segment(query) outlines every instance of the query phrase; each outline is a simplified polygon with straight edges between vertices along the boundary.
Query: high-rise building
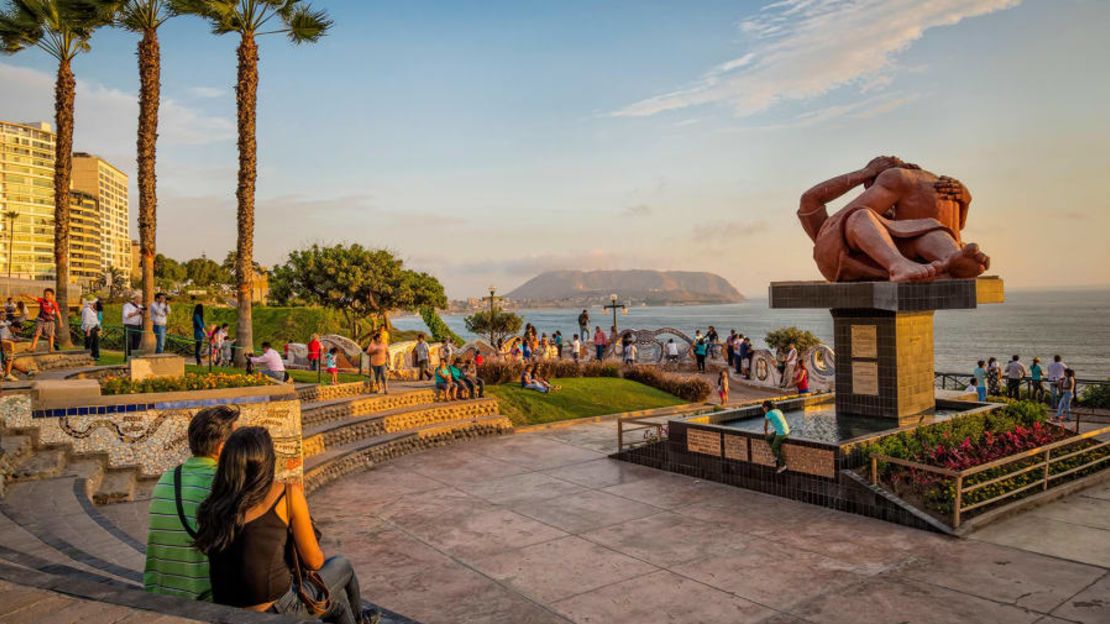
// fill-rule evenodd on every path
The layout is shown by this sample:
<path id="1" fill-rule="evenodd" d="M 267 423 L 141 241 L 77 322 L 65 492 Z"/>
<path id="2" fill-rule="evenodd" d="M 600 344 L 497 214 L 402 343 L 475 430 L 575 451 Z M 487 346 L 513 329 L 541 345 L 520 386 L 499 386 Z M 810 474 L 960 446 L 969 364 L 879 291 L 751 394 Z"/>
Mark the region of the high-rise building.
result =
<path id="1" fill-rule="evenodd" d="M 131 269 L 131 240 L 129 232 L 129 188 L 127 175 L 106 161 L 92 154 L 77 152 L 73 156 L 72 188 L 93 196 L 99 203 L 101 216 L 102 270 L 106 271 L 110 268 L 118 269 L 123 276 L 127 276 Z"/>
<path id="2" fill-rule="evenodd" d="M 0 275 L 32 279 L 50 279 L 54 277 L 54 207 L 53 174 L 55 159 L 55 135 L 47 123 L 16 123 L 0 121 L 0 267 Z M 126 278 L 132 270 L 132 247 L 129 232 L 130 216 L 127 175 L 97 156 L 84 153 L 74 153 L 71 183 L 70 265 L 72 280 L 91 281 L 110 268 L 116 268 Z"/>
<path id="3" fill-rule="evenodd" d="M 103 273 L 102 242 L 101 230 L 102 220 L 100 204 L 92 195 L 76 190 L 70 190 L 70 203 L 69 252 L 71 277 L 81 283 L 88 283 L 94 281 Z"/>
<path id="4" fill-rule="evenodd" d="M 30 279 L 54 276 L 53 225 L 54 208 L 53 175 L 55 156 L 55 137 L 48 123 L 13 123 L 0 121 L 0 240 L 0 269 L 3 275 Z"/>

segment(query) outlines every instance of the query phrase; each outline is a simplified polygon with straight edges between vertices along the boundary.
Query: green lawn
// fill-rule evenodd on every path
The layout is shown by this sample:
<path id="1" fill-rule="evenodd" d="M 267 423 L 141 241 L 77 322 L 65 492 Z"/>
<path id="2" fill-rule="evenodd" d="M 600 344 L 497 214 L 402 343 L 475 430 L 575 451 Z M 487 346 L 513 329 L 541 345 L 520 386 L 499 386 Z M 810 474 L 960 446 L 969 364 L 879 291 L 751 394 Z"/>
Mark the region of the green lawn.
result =
<path id="1" fill-rule="evenodd" d="M 488 387 L 489 394 L 499 400 L 500 411 L 517 425 L 549 423 L 565 420 L 664 407 L 684 404 L 682 400 L 672 395 L 639 383 L 617 378 L 564 378 L 555 380 L 555 384 L 561 386 L 561 390 L 547 394 L 526 390 L 514 383 Z"/>

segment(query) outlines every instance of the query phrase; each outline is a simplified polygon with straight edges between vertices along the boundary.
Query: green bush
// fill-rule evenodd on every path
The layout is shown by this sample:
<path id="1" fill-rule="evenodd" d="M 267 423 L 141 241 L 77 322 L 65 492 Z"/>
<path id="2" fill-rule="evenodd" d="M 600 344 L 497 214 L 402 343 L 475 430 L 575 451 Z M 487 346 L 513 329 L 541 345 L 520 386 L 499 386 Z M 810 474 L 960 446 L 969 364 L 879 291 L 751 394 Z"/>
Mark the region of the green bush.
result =
<path id="1" fill-rule="evenodd" d="M 1104 384 L 1092 385 L 1085 388 L 1081 395 L 1081 403 L 1086 407 L 1101 409 L 1110 409 L 1110 383 Z"/>
<path id="2" fill-rule="evenodd" d="M 807 349 L 821 344 L 821 340 L 814 334 L 807 330 L 803 330 L 793 326 L 776 329 L 768 333 L 765 338 L 766 344 L 773 350 L 786 350 L 792 342 L 800 353 L 804 353 Z"/>
<path id="3" fill-rule="evenodd" d="M 651 366 L 635 366 L 623 370 L 623 377 L 628 380 L 635 381 L 658 389 L 678 397 L 690 403 L 704 402 L 709 396 L 712 391 L 710 384 L 700 377 L 680 375 L 665 372 Z"/>
<path id="4" fill-rule="evenodd" d="M 545 379 L 582 377 L 608 377 L 612 378 L 621 376 L 621 368 L 617 363 L 592 361 L 580 364 L 570 360 L 545 360 L 538 363 L 538 374 Z M 479 375 L 487 384 L 503 384 L 519 382 L 524 366 L 522 361 L 505 358 L 487 360 L 480 368 Z"/>

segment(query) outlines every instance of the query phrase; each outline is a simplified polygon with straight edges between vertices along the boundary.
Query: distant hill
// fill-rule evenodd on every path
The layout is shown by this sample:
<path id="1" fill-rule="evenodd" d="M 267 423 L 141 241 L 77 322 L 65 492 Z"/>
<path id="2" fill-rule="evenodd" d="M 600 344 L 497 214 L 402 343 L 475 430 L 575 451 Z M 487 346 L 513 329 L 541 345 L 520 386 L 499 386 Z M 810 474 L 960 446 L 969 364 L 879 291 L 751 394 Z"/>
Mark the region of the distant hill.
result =
<path id="1" fill-rule="evenodd" d="M 611 293 L 618 293 L 622 302 L 654 305 L 733 303 L 743 301 L 744 296 L 725 279 L 715 274 L 702 272 L 636 270 L 617 271 L 553 271 L 540 274 L 507 294 L 507 298 L 522 304 L 563 305 L 586 305 L 608 302 Z"/>

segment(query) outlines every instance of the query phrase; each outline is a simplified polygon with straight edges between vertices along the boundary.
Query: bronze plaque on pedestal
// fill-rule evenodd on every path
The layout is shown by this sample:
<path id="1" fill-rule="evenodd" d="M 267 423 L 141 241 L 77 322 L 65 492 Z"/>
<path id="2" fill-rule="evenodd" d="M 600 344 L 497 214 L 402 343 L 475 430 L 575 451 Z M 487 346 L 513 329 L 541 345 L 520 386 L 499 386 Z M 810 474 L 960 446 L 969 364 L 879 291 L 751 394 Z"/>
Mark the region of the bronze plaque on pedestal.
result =
<path id="1" fill-rule="evenodd" d="M 724 458 L 748 462 L 749 458 L 747 438 L 739 435 L 726 435 L 724 438 Z"/>
<path id="2" fill-rule="evenodd" d="M 687 428 L 687 451 L 721 457 L 721 434 L 716 432 L 707 431 L 693 428 Z"/>
<path id="3" fill-rule="evenodd" d="M 853 361 L 851 365 L 852 373 L 852 393 L 859 395 L 864 395 L 879 396 L 879 384 L 878 363 L 865 361 Z"/>
<path id="4" fill-rule="evenodd" d="M 851 324 L 851 354 L 853 358 L 869 358 L 873 359 L 878 357 L 877 340 L 877 326 L 869 324 Z"/>

